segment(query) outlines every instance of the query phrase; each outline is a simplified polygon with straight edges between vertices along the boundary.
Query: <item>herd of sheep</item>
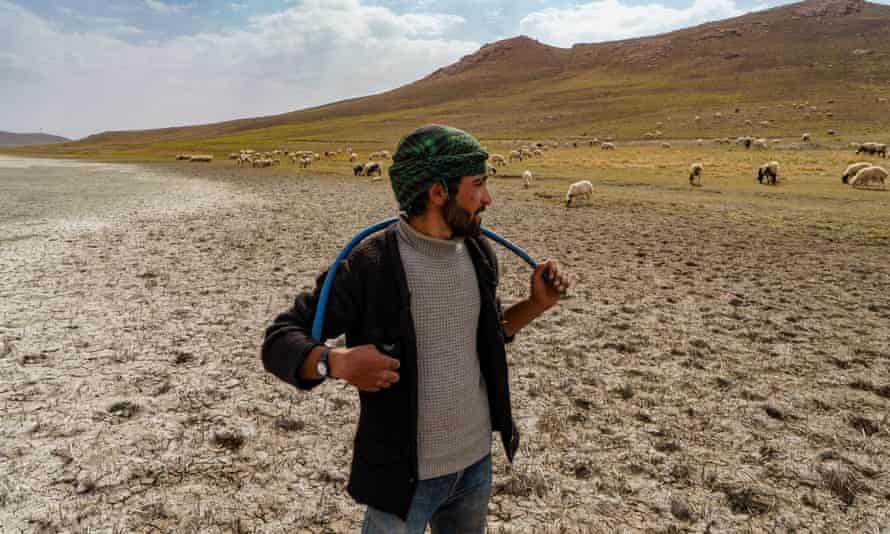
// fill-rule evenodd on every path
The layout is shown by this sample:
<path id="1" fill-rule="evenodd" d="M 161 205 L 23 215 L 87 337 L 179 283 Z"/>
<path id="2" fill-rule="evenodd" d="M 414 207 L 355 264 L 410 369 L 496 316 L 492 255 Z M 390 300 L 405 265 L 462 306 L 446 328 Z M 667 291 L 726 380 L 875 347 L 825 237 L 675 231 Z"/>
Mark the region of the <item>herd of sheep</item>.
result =
<path id="1" fill-rule="evenodd" d="M 277 149 L 269 152 L 259 152 L 246 148 L 228 155 L 238 166 L 267 167 L 280 165 L 283 158 L 304 169 L 319 159 L 335 159 L 345 157 L 351 163 L 354 176 L 372 177 L 372 181 L 381 181 L 384 168 L 377 160 L 391 160 L 391 153 L 386 150 L 371 152 L 366 163 L 360 163 L 358 154 L 349 147 L 319 153 L 314 151 Z M 487 168 L 489 176 L 495 176 L 499 168 L 517 161 L 542 158 L 549 149 L 561 147 L 559 142 L 524 144 L 504 155 L 495 153 L 489 157 Z M 888 172 L 882 167 L 866 162 L 860 162 L 848 165 L 841 177 L 842 183 L 857 187 L 886 187 Z M 576 205 L 581 201 L 589 201 L 593 194 L 593 184 L 587 180 L 571 183 L 565 197 L 565 207 Z M 779 161 L 769 161 L 758 167 L 756 173 L 757 182 L 766 185 L 777 185 L 779 178 Z M 882 142 L 849 143 L 857 154 L 864 154 L 887 158 L 887 146 Z M 781 139 L 756 138 L 751 135 L 735 138 L 735 143 L 743 146 L 747 149 L 767 149 L 770 144 L 781 143 Z M 689 185 L 701 186 L 704 166 L 700 161 L 690 164 L 688 177 Z M 595 138 L 582 143 L 590 147 L 598 146 L 602 150 L 616 150 L 613 136 L 606 136 L 602 140 Z M 213 162 L 213 155 L 197 154 L 177 154 L 175 159 L 197 162 Z M 530 170 L 525 170 L 521 175 L 525 189 L 532 186 L 534 177 Z M 657 123 L 655 131 L 646 133 L 645 139 L 659 139 L 662 135 L 662 123 Z M 733 144 L 730 138 L 715 138 L 714 142 L 718 144 Z M 801 135 L 801 142 L 810 143 L 811 134 L 806 132 Z M 565 146 L 579 148 L 579 141 L 564 142 Z M 671 143 L 662 142 L 660 147 L 671 148 Z M 705 142 L 699 138 L 695 143 L 700 146 Z M 714 118 L 720 119 L 719 112 Z M 829 135 L 835 134 L 830 130 Z"/>

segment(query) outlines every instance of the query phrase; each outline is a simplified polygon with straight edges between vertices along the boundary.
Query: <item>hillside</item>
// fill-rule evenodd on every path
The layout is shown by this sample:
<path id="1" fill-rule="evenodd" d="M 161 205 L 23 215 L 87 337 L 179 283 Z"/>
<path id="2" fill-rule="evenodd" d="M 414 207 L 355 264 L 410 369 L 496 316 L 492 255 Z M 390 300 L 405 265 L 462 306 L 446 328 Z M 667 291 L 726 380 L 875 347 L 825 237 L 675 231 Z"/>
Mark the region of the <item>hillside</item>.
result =
<path id="1" fill-rule="evenodd" d="M 621 140 L 640 139 L 659 124 L 666 138 L 691 138 L 746 134 L 775 137 L 798 137 L 802 131 L 824 133 L 830 128 L 838 133 L 828 141 L 836 144 L 890 133 L 890 105 L 882 100 L 890 96 L 890 7 L 857 0 L 810 0 L 655 36 L 562 48 L 552 47 L 523 36 L 492 43 L 418 81 L 384 93 L 285 114 L 188 127 L 96 134 L 80 141 L 38 149 L 34 152 L 113 157 L 167 157 L 180 151 L 209 151 L 221 153 L 247 146 L 257 148 L 342 142 L 361 147 L 393 144 L 403 133 L 425 122 L 443 122 L 463 127 L 488 140 L 548 137 L 579 137 L 612 134 Z"/>
<path id="2" fill-rule="evenodd" d="M 43 144 L 66 142 L 71 140 L 64 137 L 40 133 L 17 133 L 0 131 L 0 147 L 7 146 L 13 146 Z"/>

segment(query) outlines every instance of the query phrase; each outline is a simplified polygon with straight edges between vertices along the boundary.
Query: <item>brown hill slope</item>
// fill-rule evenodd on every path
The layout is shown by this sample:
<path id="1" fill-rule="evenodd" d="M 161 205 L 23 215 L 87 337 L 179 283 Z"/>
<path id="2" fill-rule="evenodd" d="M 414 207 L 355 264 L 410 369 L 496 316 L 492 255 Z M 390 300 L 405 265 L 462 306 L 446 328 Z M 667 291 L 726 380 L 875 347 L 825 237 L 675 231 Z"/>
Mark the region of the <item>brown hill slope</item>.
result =
<path id="1" fill-rule="evenodd" d="M 70 139 L 64 137 L 41 133 L 17 133 L 0 131 L 0 146 L 15 146 L 37 144 L 56 143 L 70 141 Z"/>
<path id="2" fill-rule="evenodd" d="M 447 122 L 470 129 L 486 138 L 507 138 L 612 133 L 624 138 L 639 138 L 661 121 L 673 127 L 664 133 L 673 137 L 700 137 L 749 133 L 765 135 L 799 135 L 801 130 L 831 128 L 857 136 L 890 131 L 890 106 L 875 104 L 890 91 L 890 7 L 857 0 L 810 0 L 650 37 L 592 44 L 578 44 L 569 49 L 552 47 L 523 36 L 492 43 L 418 81 L 388 92 L 290 113 L 197 126 L 126 132 L 107 132 L 51 149 L 72 154 L 86 154 L 98 149 L 122 156 L 188 150 L 227 150 L 243 146 L 281 146 L 288 143 L 315 141 L 391 143 L 408 129 L 426 122 Z M 692 122 L 695 115 L 712 116 L 714 112 L 730 113 L 740 110 L 726 120 Z M 792 102 L 811 101 L 819 108 L 791 114 Z M 770 122 L 769 132 L 751 131 L 748 125 Z"/>

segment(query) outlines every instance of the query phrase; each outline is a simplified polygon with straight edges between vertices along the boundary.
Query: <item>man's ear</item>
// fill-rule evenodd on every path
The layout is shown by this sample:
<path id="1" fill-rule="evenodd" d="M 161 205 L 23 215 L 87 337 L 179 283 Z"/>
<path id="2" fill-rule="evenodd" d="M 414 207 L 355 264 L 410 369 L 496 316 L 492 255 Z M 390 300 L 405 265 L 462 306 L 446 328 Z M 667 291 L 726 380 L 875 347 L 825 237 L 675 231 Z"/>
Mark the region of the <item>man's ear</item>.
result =
<path id="1" fill-rule="evenodd" d="M 433 205 L 440 206 L 444 205 L 447 201 L 449 196 L 448 192 L 441 182 L 437 182 L 432 185 L 428 191 L 429 200 Z"/>

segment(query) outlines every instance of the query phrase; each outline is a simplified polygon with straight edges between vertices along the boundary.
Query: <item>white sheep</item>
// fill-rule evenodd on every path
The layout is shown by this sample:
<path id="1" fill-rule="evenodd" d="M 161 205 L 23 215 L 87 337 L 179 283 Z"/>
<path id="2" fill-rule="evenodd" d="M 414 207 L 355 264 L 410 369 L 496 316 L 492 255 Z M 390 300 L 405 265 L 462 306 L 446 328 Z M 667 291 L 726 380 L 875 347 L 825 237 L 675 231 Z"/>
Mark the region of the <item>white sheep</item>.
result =
<path id="1" fill-rule="evenodd" d="M 689 183 L 692 185 L 701 185 L 701 178 L 703 171 L 703 164 L 698 162 L 690 164 Z"/>
<path id="2" fill-rule="evenodd" d="M 806 132 L 802 134 L 801 139 L 804 142 L 809 142 L 810 140 L 810 134 L 807 132 Z"/>
<path id="3" fill-rule="evenodd" d="M 669 149 L 671 148 L 671 144 L 667 142 L 662 142 L 661 145 L 662 148 L 665 148 Z"/>
<path id="4" fill-rule="evenodd" d="M 882 189 L 886 187 L 886 180 L 888 176 L 888 172 L 884 168 L 877 166 L 869 166 L 858 171 L 854 177 L 850 181 L 850 185 L 856 188 L 863 187 L 868 187 L 874 185 L 880 185 Z"/>
<path id="5" fill-rule="evenodd" d="M 533 175 L 531 171 L 527 170 L 525 170 L 522 175 L 523 180 L 525 188 L 529 188 L 531 186 L 533 179 Z"/>
<path id="6" fill-rule="evenodd" d="M 512 163 L 514 159 L 519 159 L 517 160 L 522 161 L 522 155 L 519 151 L 515 150 L 511 150 L 508 154 L 509 162 L 511 162 Z"/>
<path id="7" fill-rule="evenodd" d="M 586 201 L 589 201 L 591 196 L 593 193 L 593 186 L 591 182 L 587 180 L 583 180 L 571 184 L 566 195 L 566 207 L 569 207 L 572 203 L 573 199 L 578 198 L 582 198 Z"/>
<path id="8" fill-rule="evenodd" d="M 350 153 L 349 160 L 350 162 L 354 163 L 358 160 L 358 156 L 357 154 L 353 152 L 354 153 Z"/>
<path id="9" fill-rule="evenodd" d="M 192 155 L 190 159 L 190 161 L 195 162 L 212 162 L 213 160 L 213 155 Z"/>
<path id="10" fill-rule="evenodd" d="M 544 155 L 542 150 L 538 149 L 537 149 L 532 152 L 533 156 L 537 158 L 542 157 Z"/>
<path id="11" fill-rule="evenodd" d="M 872 166 L 872 164 L 868 162 L 859 162 L 848 165 L 844 171 L 841 177 L 842 183 L 847 184 L 849 183 L 849 180 L 857 174 L 859 170 Z"/>
<path id="12" fill-rule="evenodd" d="M 779 163 L 775 161 L 771 161 L 762 165 L 758 169 L 758 174 L 757 179 L 759 183 L 763 183 L 775 185 L 778 179 Z"/>
<path id="13" fill-rule="evenodd" d="M 753 141 L 752 146 L 757 149 L 766 149 L 767 147 L 767 142 L 765 138 L 760 138 Z"/>
<path id="14" fill-rule="evenodd" d="M 493 154 L 491 157 L 491 161 L 492 165 L 497 166 L 504 166 L 507 164 L 505 159 L 503 155 L 499 154 Z"/>
<path id="15" fill-rule="evenodd" d="M 601 145 L 601 150 L 614 150 L 615 148 L 615 144 L 611 142 L 603 142 Z"/>

